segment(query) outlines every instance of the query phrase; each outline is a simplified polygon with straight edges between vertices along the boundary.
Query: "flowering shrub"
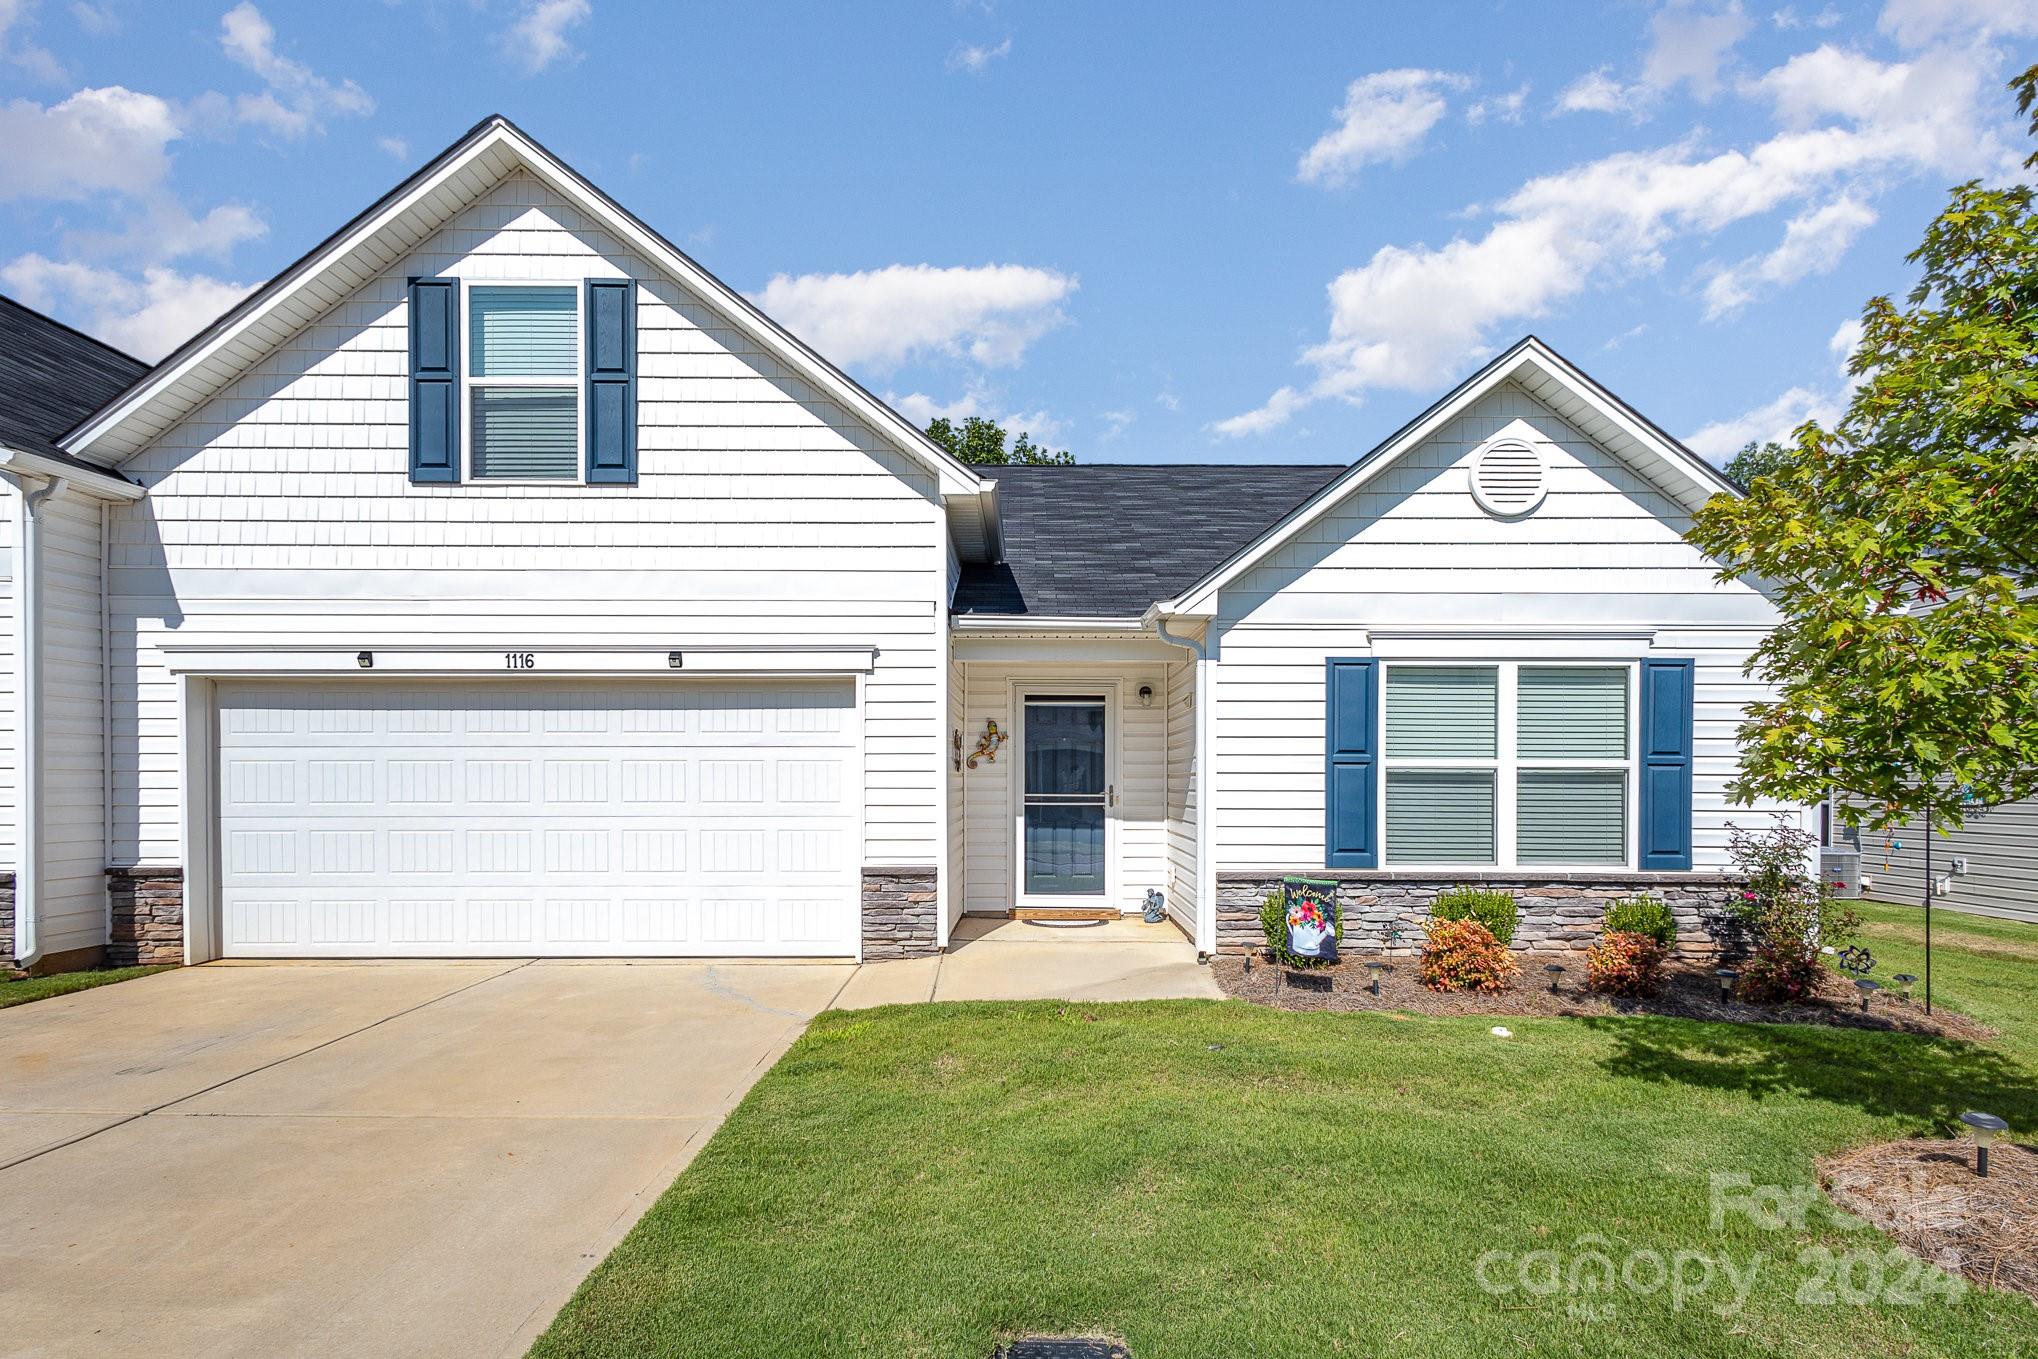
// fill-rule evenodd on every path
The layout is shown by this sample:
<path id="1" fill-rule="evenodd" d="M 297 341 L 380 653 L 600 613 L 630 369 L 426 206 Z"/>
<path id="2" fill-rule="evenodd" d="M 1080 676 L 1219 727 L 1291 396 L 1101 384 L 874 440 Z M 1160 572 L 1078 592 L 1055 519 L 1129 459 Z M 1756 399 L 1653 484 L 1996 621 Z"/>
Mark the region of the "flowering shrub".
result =
<path id="1" fill-rule="evenodd" d="M 1475 920 L 1432 919 L 1426 927 L 1426 940 L 1419 964 L 1419 978 L 1430 990 L 1496 992 L 1504 990 L 1520 970 L 1510 950 L 1484 925 Z"/>
<path id="2" fill-rule="evenodd" d="M 1748 933 L 1754 956 L 1742 969 L 1735 992 L 1743 999 L 1761 1003 L 1786 1003 L 1806 999 L 1817 992 L 1826 972 L 1821 951 L 1841 948 L 1859 932 L 1859 917 L 1832 897 L 1830 888 L 1807 869 L 1816 849 L 1816 836 L 1779 822 L 1763 834 L 1731 826 L 1730 851 L 1748 885 L 1729 906 Z"/>
<path id="3" fill-rule="evenodd" d="M 1654 996 L 1661 988 L 1665 948 L 1649 934 L 1632 930 L 1609 930 L 1588 950 L 1586 959 L 1587 985 L 1592 991 L 1619 996 Z"/>

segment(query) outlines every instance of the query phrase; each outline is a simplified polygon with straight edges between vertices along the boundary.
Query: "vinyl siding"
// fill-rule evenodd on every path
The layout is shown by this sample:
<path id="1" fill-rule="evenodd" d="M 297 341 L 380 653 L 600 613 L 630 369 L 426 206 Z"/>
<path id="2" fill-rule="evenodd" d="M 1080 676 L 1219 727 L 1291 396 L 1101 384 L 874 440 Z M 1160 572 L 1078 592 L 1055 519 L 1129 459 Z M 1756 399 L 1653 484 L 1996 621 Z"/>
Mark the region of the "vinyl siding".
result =
<path id="1" fill-rule="evenodd" d="M 953 733 L 966 734 L 966 709 L 964 687 L 964 665 L 950 657 L 947 664 L 946 703 L 946 728 L 941 737 L 944 776 L 948 781 L 945 834 L 946 838 L 947 896 L 944 904 L 951 925 L 963 914 L 968 890 L 965 847 L 967 822 L 963 772 L 954 757 Z"/>
<path id="2" fill-rule="evenodd" d="M 20 677 L 18 669 L 19 626 L 16 591 L 17 547 L 15 536 L 21 507 L 19 495 L 11 481 L 0 479 L 0 872 L 11 872 L 17 867 L 16 844 L 21 803 L 18 773 L 20 730 Z"/>
<path id="3" fill-rule="evenodd" d="M 42 507 L 45 855 L 39 941 L 45 955 L 106 944 L 106 907 L 104 841 L 103 653 L 100 584 L 101 511 L 99 502 L 72 492 L 46 501 Z"/>
<path id="4" fill-rule="evenodd" d="M 1960 830 L 1934 834 L 1931 846 L 1934 877 L 1950 877 L 1951 894 L 1935 898 L 1936 907 L 2038 923 L 2038 799 L 2003 805 L 1972 815 Z M 1860 831 L 1863 880 L 1871 885 L 1865 894 L 1877 900 L 1910 904 L 1920 903 L 1923 899 L 1925 834 L 1921 825 L 1906 825 L 1890 831 Z M 1951 870 L 1956 856 L 1968 859 L 1968 873 L 1958 875 Z"/>
<path id="5" fill-rule="evenodd" d="M 1160 663 L 1140 663 L 1105 666 L 1020 666 L 972 660 L 963 667 L 966 699 L 962 727 L 967 756 L 992 718 L 1009 737 L 995 758 L 963 773 L 965 879 L 964 906 L 970 912 L 1003 913 L 1014 905 L 1017 799 L 1014 781 L 1021 762 L 1014 680 L 1043 692 L 1081 693 L 1085 683 L 1117 683 L 1113 781 L 1118 803 L 1106 812 L 1116 838 L 1117 874 L 1113 903 L 1128 912 L 1141 910 L 1148 889 L 1168 889 L 1170 866 L 1167 796 L 1167 706 L 1163 698 L 1167 669 Z M 1138 705 L 1137 689 L 1151 684 L 1156 698 L 1149 709 Z"/>
<path id="6" fill-rule="evenodd" d="M 1325 659 L 1334 656 L 1388 655 L 1396 659 L 1636 659 L 1646 654 L 1696 659 L 1694 868 L 1725 867 L 1726 822 L 1759 814 L 1725 803 L 1742 707 L 1763 690 L 1740 673 L 1743 661 L 1774 621 L 1772 606 L 1751 587 L 1716 584 L 1711 562 L 1681 540 L 1690 515 L 1632 468 L 1596 445 L 1524 390 L 1509 383 L 1497 388 L 1350 496 L 1304 534 L 1224 589 L 1219 601 L 1215 719 L 1216 866 L 1219 871 L 1293 871 L 1323 866 Z M 1469 493 L 1468 472 L 1474 448 L 1502 432 L 1529 438 L 1548 464 L 1549 498 L 1533 513 L 1511 521 L 1488 516 Z M 1511 637 L 1441 640 L 1449 629 L 1547 632 L 1539 643 Z M 1640 640 L 1593 639 L 1594 630 L 1641 634 Z M 1397 630 L 1410 634 L 1392 642 L 1372 636 Z"/>
<path id="7" fill-rule="evenodd" d="M 426 640 L 538 651 L 557 645 L 872 644 L 880 655 L 866 687 L 865 862 L 931 866 L 941 855 L 939 733 L 943 712 L 944 527 L 933 476 L 751 344 L 699 300 L 631 254 L 530 177 L 514 175 L 463 210 L 407 258 L 333 307 L 143 451 L 125 469 L 151 488 L 144 503 L 116 511 L 113 544 L 115 862 L 179 861 L 176 688 L 157 647 L 165 641 L 223 646 L 300 643 L 369 648 Z M 567 282 L 624 275 L 638 281 L 640 482 L 636 487 L 411 486 L 406 475 L 406 277 L 441 274 L 492 281 Z"/>
<path id="8" fill-rule="evenodd" d="M 1170 914 L 1194 938 L 1198 885 L 1196 842 L 1200 780 L 1194 767 L 1196 746 L 1195 691 L 1196 668 L 1194 661 L 1186 658 L 1167 667 L 1165 693 L 1167 697 L 1167 797 L 1165 826 L 1168 879 L 1165 889 Z"/>

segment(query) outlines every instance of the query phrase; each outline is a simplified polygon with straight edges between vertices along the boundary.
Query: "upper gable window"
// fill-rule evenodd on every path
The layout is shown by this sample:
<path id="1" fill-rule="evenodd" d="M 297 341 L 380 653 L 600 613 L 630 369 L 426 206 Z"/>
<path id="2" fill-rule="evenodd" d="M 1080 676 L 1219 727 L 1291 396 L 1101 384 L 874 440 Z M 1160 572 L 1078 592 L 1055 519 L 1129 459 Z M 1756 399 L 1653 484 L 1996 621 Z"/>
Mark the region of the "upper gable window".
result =
<path id="1" fill-rule="evenodd" d="M 582 436 L 581 289 L 571 286 L 481 284 L 467 288 L 467 454 L 469 478 L 476 481 L 572 482 L 580 480 Z"/>

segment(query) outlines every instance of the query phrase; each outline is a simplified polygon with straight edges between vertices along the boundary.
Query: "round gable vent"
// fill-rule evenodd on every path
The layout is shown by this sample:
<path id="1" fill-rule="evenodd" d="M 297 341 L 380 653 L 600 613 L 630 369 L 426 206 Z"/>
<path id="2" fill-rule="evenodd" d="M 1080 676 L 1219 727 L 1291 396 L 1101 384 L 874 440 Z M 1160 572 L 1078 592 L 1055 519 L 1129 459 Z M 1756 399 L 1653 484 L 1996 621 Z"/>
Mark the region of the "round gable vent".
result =
<path id="1" fill-rule="evenodd" d="M 1490 513 L 1500 516 L 1515 516 L 1534 510 L 1547 495 L 1546 469 L 1540 454 L 1527 442 L 1515 439 L 1503 439 L 1490 444 L 1477 455 L 1471 467 L 1470 478 L 1472 493 L 1480 505 Z"/>

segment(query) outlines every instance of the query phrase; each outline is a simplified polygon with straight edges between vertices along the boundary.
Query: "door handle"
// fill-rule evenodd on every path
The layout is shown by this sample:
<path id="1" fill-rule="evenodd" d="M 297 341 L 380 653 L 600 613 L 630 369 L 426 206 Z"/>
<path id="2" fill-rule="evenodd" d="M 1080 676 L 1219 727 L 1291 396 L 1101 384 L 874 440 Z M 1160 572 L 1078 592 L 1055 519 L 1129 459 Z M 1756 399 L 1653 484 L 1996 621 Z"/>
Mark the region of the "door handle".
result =
<path id="1" fill-rule="evenodd" d="M 1107 785 L 1107 807 L 1115 807 L 1116 802 L 1115 789 L 1115 785 Z"/>

